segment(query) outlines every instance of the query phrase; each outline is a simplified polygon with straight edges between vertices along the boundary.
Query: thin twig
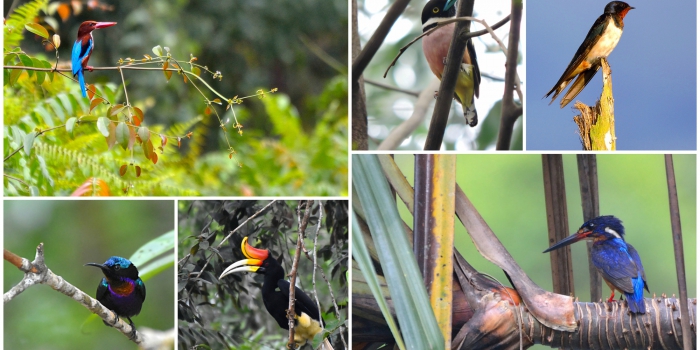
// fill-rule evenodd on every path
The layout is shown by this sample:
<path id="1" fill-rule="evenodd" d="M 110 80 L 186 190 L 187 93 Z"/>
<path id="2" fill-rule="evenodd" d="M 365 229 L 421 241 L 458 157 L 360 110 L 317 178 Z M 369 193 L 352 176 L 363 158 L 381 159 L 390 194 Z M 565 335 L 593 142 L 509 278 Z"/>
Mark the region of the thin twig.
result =
<path id="1" fill-rule="evenodd" d="M 388 72 L 395 64 L 399 58 L 406 50 L 409 47 L 414 43 L 423 37 L 429 35 L 436 30 L 441 27 L 449 24 L 461 21 L 470 21 L 475 19 L 471 17 L 459 17 L 437 23 L 436 27 L 432 28 L 429 30 L 423 33 L 401 48 L 396 56 L 387 68 L 383 76 L 385 79 L 388 73 Z M 470 32 L 460 35 L 460 39 L 467 41 L 470 38 L 480 36 L 488 33 L 488 29 L 478 31 Z M 492 30 L 498 29 L 510 20 L 510 15 L 500 21 L 491 26 Z"/>
<path id="2" fill-rule="evenodd" d="M 295 312 L 295 285 L 299 260 L 302 249 L 304 235 L 308 222 L 313 201 L 309 200 L 306 203 L 305 213 L 303 218 L 299 223 L 299 229 L 296 249 L 290 274 L 289 299 L 289 307 L 287 311 L 287 315 L 289 319 L 289 330 L 288 349 L 295 349 L 294 334 L 294 326 L 296 313 Z M 297 215 L 299 219 L 302 202 L 300 201 L 297 208 Z"/>

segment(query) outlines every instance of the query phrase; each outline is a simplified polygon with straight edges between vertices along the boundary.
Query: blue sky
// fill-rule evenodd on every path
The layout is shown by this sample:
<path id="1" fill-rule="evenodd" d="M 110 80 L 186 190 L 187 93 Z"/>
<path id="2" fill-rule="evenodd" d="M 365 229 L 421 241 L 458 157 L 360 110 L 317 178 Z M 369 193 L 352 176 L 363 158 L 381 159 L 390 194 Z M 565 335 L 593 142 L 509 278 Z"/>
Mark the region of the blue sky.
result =
<path id="1" fill-rule="evenodd" d="M 615 126 L 618 150 L 696 150 L 696 80 L 697 74 L 696 51 L 696 1 L 674 1 L 655 3 L 630 0 L 628 4 L 636 8 L 627 14 L 622 38 L 608 59 L 612 70 L 613 94 L 615 101 Z M 560 110 L 559 103 L 562 94 L 552 105 L 548 105 L 550 99 L 542 98 L 555 84 L 566 68 L 591 26 L 602 13 L 608 1 L 559 1 L 548 0 L 527 2 L 528 16 L 526 33 L 529 44 L 526 50 L 528 86 L 526 93 L 526 150 L 581 150 L 581 145 L 573 118 L 577 113 L 571 108 L 577 99 L 588 105 L 593 105 L 602 92 L 602 76 L 600 71 L 572 103 Z"/>

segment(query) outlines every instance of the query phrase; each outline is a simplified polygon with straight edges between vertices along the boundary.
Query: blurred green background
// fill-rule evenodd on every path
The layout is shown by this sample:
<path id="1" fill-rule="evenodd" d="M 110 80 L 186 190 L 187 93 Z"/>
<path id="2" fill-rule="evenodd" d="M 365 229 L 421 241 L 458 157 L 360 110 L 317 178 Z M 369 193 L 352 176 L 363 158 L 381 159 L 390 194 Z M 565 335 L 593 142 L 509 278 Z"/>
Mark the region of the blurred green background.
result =
<path id="1" fill-rule="evenodd" d="M 91 122 L 77 126 L 72 137 L 63 128 L 38 137 L 32 156 L 17 154 L 5 163 L 5 172 L 37 187 L 40 195 L 68 195 L 89 176 L 100 177 L 109 183 L 112 195 L 122 194 L 121 188 L 130 187 L 128 195 L 347 195 L 348 180 L 347 141 L 348 1 L 282 0 L 273 2 L 201 0 L 89 3 L 36 0 L 48 2 L 47 11 L 38 13 L 36 20 L 61 38 L 59 67 L 69 69 L 71 50 L 80 23 L 87 20 L 119 22 L 115 26 L 94 31 L 95 48 L 89 63 L 96 67 L 115 66 L 119 59 L 131 58 L 139 60 L 157 45 L 169 48 L 173 58 L 186 61 L 193 55 L 199 64 L 222 74 L 221 81 L 202 71 L 201 77 L 226 98 L 255 95 L 257 90 L 279 89 L 261 100 L 253 97 L 234 107 L 238 120 L 243 126 L 243 136 L 232 127 L 233 115 L 225 106 L 214 105 L 226 127 L 224 134 L 214 113 L 207 115 L 204 97 L 176 73 L 168 82 L 161 71 L 124 70 L 129 102 L 145 112 L 144 126 L 171 136 L 181 136 L 192 130 L 192 139 L 183 138 L 181 149 L 172 138 L 162 153 L 158 150 L 158 164 L 154 165 L 142 155 L 141 147 L 137 145 L 133 154 L 118 147 L 108 150 L 105 140 Z M 24 73 L 15 85 L 4 89 L 5 155 L 22 145 L 19 134 L 63 124 L 67 118 L 89 114 L 87 100 L 82 98 L 77 83 L 61 77 L 39 85 Z M 118 70 L 86 72 L 85 81 L 116 90 L 116 103 L 126 102 Z M 42 47 L 39 37 L 26 31 L 19 47 L 29 55 L 55 63 L 55 53 Z M 27 188 L 16 181 L 6 182 L 6 194 L 27 195 Z M 143 167 L 143 172 L 138 179 L 132 166 L 124 177 L 119 177 L 119 166 L 132 163 Z M 5 14 L 11 14 L 22 2 L 4 2 Z M 227 139 L 235 151 L 237 160 L 230 160 Z M 99 106 L 92 113 L 96 116 L 104 116 L 106 107 Z M 219 98 L 198 83 L 208 99 Z M 82 156 L 97 164 L 87 168 Z"/>
<path id="2" fill-rule="evenodd" d="M 541 252 L 549 247 L 547 229 L 541 155 L 458 155 L 457 160 L 457 181 L 484 219 L 516 261 L 537 285 L 547 290 L 553 290 L 549 255 Z M 663 155 L 616 155 L 597 155 L 600 207 L 600 215 L 615 215 L 623 221 L 626 234 L 624 238 L 638 250 L 644 266 L 650 293 L 645 293 L 645 298 L 664 293 L 678 295 L 668 204 L 668 196 Z M 674 155 L 674 160 L 684 244 L 688 297 L 697 298 L 696 282 L 697 278 L 696 247 L 697 218 L 696 203 L 696 155 Z M 575 155 L 563 155 L 564 162 L 569 226 L 569 234 L 574 233 L 583 223 Z M 484 259 L 476 250 L 464 227 L 456 221 L 455 245 L 468 261 L 480 272 L 492 275 L 506 285 L 510 285 L 502 270 Z M 572 251 L 576 294 L 582 301 L 590 301 L 588 279 L 586 244 L 580 242 L 570 246 Z M 396 155 L 396 162 L 412 184 L 414 176 L 414 155 Z M 399 211 L 407 224 L 412 227 L 412 218 L 402 203 Z M 603 296 L 608 297 L 611 290 L 603 283 Z M 549 347 L 532 347 L 542 349 Z"/>
<path id="3" fill-rule="evenodd" d="M 129 258 L 142 245 L 174 228 L 174 201 L 83 201 L 37 200 L 31 201 L 5 200 L 4 205 L 4 248 L 22 257 L 33 261 L 38 243 L 44 243 L 46 265 L 56 274 L 93 297 L 103 275 L 99 269 L 83 266 L 87 262 L 104 263 L 112 254 Z M 28 289 L 4 305 L 4 349 L 126 349 L 137 347 L 118 331 L 105 326 L 102 321 L 77 302 L 45 285 L 36 285 Z M 132 318 L 137 328 L 146 327 L 163 331 L 174 328 L 174 271 L 172 267 L 146 281 L 147 295 L 141 314 Z M 23 273 L 11 264 L 4 262 L 4 291 L 8 290 L 22 279 Z"/>

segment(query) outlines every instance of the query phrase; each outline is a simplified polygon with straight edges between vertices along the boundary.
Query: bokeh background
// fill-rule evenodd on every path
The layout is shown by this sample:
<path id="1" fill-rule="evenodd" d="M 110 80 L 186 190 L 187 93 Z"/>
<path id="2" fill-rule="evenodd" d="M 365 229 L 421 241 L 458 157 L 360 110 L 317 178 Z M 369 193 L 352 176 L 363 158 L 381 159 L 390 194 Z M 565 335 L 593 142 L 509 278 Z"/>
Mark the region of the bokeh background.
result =
<path id="1" fill-rule="evenodd" d="M 49 200 L 34 201 L 5 200 L 4 205 L 4 248 L 22 257 L 33 260 L 39 243 L 44 243 L 46 265 L 56 274 L 93 297 L 103 275 L 99 269 L 83 265 L 89 262 L 103 263 L 111 256 L 116 255 L 128 258 L 142 245 L 174 229 L 174 201 L 71 201 Z M 36 285 L 28 289 L 4 305 L 4 349 L 137 349 L 136 345 L 119 332 L 104 325 L 101 319 L 77 302 L 45 285 Z M 174 329 L 174 269 L 171 267 L 145 281 L 147 296 L 140 314 L 132 318 L 137 328 L 146 327 L 162 331 Z M 15 266 L 4 262 L 4 291 L 8 290 L 22 279 L 23 275 Z M 169 253 L 174 261 L 174 251 Z"/>
<path id="2" fill-rule="evenodd" d="M 618 150 L 696 150 L 697 83 L 696 24 L 697 2 L 688 0 L 671 0 L 660 6 L 650 3 L 628 0 L 629 5 L 636 8 L 629 11 L 624 20 L 624 33 L 608 60 L 612 70 L 613 94 L 615 101 L 615 127 Z M 608 0 L 589 2 L 535 1 L 527 2 L 529 20 L 526 33 L 531 44 L 526 53 L 528 75 L 533 78 L 526 96 L 527 135 L 526 150 L 581 150 L 578 129 L 572 118 L 578 113 L 572 107 L 577 100 L 593 106 L 602 92 L 602 73 L 598 73 L 576 99 L 563 109 L 559 108 L 560 96 L 552 105 L 548 105 L 551 98 L 543 99 L 544 95 L 555 85 L 595 21 L 603 12 Z M 659 23 L 659 19 L 663 19 L 662 27 L 652 24 Z"/>
<path id="3" fill-rule="evenodd" d="M 375 81 L 413 92 L 420 92 L 437 79 L 430 70 L 422 51 L 422 38 L 406 50 L 389 72 L 385 80 L 384 73 L 401 48 L 422 33 L 421 12 L 427 1 L 412 1 L 404 12 L 395 23 L 378 52 L 364 72 L 368 118 L 369 148 L 374 149 L 385 139 L 391 130 L 411 116 L 417 98 L 405 93 L 392 91 L 372 85 L 366 81 Z M 454 102 L 445 133 L 442 150 L 495 149 L 496 134 L 500 120 L 500 102 L 504 93 L 503 79 L 505 75 L 505 56 L 490 35 L 484 35 L 473 39 L 482 78 L 479 98 L 474 100 L 480 123 L 475 129 L 466 125 L 460 104 Z M 363 48 L 387 12 L 390 2 L 386 0 L 358 0 L 358 30 Z M 476 1 L 474 5 L 474 17 L 485 20 L 490 24 L 498 22 L 510 13 L 510 1 L 504 0 Z M 417 129 L 398 149 L 405 150 L 423 149 L 434 105 L 434 100 L 428 108 L 424 122 Z M 522 118 L 516 124 L 512 145 L 522 144 Z M 507 45 L 510 22 L 495 31 L 498 36 Z M 523 93 L 526 89 L 524 63 L 524 58 L 518 64 L 518 72 L 521 80 Z M 519 46 L 520 53 L 525 52 L 526 40 L 523 29 Z M 525 28 L 527 11 L 523 10 L 521 29 Z M 472 31 L 484 29 L 480 24 L 474 23 L 470 26 Z M 498 118 L 490 117 L 491 112 Z"/>
<path id="4" fill-rule="evenodd" d="M 193 54 L 198 63 L 222 74 L 221 81 L 202 71 L 201 77 L 226 98 L 255 95 L 257 90 L 279 89 L 261 99 L 254 97 L 233 108 L 243 128 L 243 136 L 232 127 L 233 115 L 222 106 L 214 105 L 226 127 L 224 135 L 215 114 L 207 114 L 204 98 L 191 84 L 186 84 L 176 72 L 168 82 L 161 71 L 124 71 L 130 102 L 145 112 L 145 126 L 168 131 L 168 135 L 182 135 L 193 130 L 192 139 L 184 139 L 179 150 L 170 139 L 164 154 L 158 152 L 159 165 L 148 164 L 138 146 L 135 157 L 119 148 L 108 152 L 105 141 L 97 135 L 87 145 L 85 140 L 78 144 L 64 132 L 54 132 L 37 140 L 37 144 L 56 143 L 62 149 L 101 152 L 112 161 L 102 164 L 111 174 L 118 175 L 119 167 L 131 158 L 145 169 L 140 179 L 133 178 L 133 168 L 127 173 L 135 185 L 132 195 L 342 195 L 347 193 L 347 120 L 348 4 L 346 0 L 284 0 L 271 3 L 258 1 L 137 1 L 75 2 L 36 0 L 48 2 L 47 11 L 39 13 L 38 22 L 60 35 L 63 43 L 59 50 L 61 67 L 70 68 L 70 53 L 79 25 L 85 20 L 114 21 L 118 25 L 94 31 L 95 48 L 89 63 L 96 67 L 116 66 L 118 59 L 141 59 L 157 45 L 168 48 L 175 59 L 187 61 Z M 55 93 L 69 93 L 80 100 L 78 84 L 60 77 L 48 88 L 39 89 L 33 78 L 5 91 L 5 126 L 17 125 L 26 132 L 47 125 L 32 109 L 39 105 L 51 113 L 53 109 L 44 102 Z M 125 102 L 119 71 L 86 72 L 87 83 L 111 83 L 120 103 Z M 30 55 L 56 61 L 53 52 L 44 50 L 38 36 L 26 32 L 20 47 Z M 70 173 L 61 168 L 72 166 L 38 148 L 38 153 L 45 157 L 52 176 L 73 180 Z M 76 137 L 97 133 L 93 124 L 76 129 Z M 21 2 L 6 1 L 4 5 L 5 14 L 11 13 Z M 236 153 L 237 161 L 229 160 L 227 137 Z M 150 180 L 159 189 L 151 189 L 138 181 Z M 40 187 L 43 195 L 65 195 L 65 191 L 56 194 Z M 104 176 L 117 194 L 120 187 Z M 207 99 L 218 98 L 213 93 L 206 91 Z M 178 132 L 166 128 L 176 127 Z"/>
<path id="5" fill-rule="evenodd" d="M 457 159 L 457 182 L 514 259 L 537 285 L 547 290 L 552 290 L 550 256 L 541 252 L 549 247 L 542 170 L 541 155 L 459 155 Z M 625 239 L 637 249 L 644 265 L 650 293 L 645 293 L 646 298 L 664 293 L 678 295 L 663 155 L 597 155 L 600 205 L 600 215 L 614 215 L 621 219 L 625 228 Z M 683 237 L 688 297 L 697 298 L 697 258 L 696 155 L 674 155 L 674 159 Z M 567 198 L 569 234 L 574 233 L 583 223 L 575 155 L 564 155 L 564 164 Z M 465 258 L 479 271 L 493 276 L 504 284 L 510 285 L 502 270 L 486 260 L 478 252 L 463 226 L 456 221 L 455 234 L 455 245 Z M 586 243 L 571 244 L 576 296 L 583 301 L 590 301 Z M 396 162 L 412 184 L 414 155 L 395 155 Z M 412 227 L 412 217 L 403 204 L 399 204 L 400 213 L 407 224 Z M 603 283 L 603 296 L 609 296 L 610 289 Z M 548 347 L 536 346 L 531 349 L 549 349 Z"/>

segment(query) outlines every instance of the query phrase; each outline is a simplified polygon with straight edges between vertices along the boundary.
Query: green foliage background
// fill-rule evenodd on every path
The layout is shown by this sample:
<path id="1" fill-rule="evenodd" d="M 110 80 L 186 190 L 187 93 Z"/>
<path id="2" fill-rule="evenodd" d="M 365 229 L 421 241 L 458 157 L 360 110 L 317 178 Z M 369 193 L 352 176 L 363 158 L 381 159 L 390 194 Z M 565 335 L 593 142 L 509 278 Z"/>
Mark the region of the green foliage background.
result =
<path id="1" fill-rule="evenodd" d="M 550 256 L 541 252 L 549 247 L 544 195 L 541 155 L 461 155 L 457 156 L 457 182 L 514 259 L 538 286 L 552 291 Z M 637 249 L 644 265 L 650 293 L 644 293 L 647 298 L 655 294 L 678 295 L 668 203 L 668 196 L 663 155 L 617 155 L 597 155 L 600 207 L 600 215 L 614 215 L 622 220 L 625 228 L 625 239 Z M 697 298 L 697 258 L 696 155 L 674 155 L 674 161 L 682 225 L 688 297 Z M 575 155 L 564 155 L 564 163 L 570 234 L 575 232 L 583 223 Z M 455 245 L 467 260 L 480 272 L 490 274 L 506 285 L 508 281 L 502 270 L 484 259 L 478 252 L 463 226 L 456 221 Z M 576 294 L 582 301 L 589 301 L 588 270 L 586 249 L 584 242 L 570 245 L 572 251 Z M 396 162 L 412 184 L 414 176 L 412 155 L 396 155 Z M 405 222 L 412 227 L 412 218 L 404 205 L 399 205 L 401 214 Z M 610 290 L 603 284 L 603 297 L 609 296 Z M 548 347 L 533 347 L 533 349 L 548 349 Z"/>
<path id="2" fill-rule="evenodd" d="M 205 104 L 201 95 L 175 73 L 168 83 L 159 71 L 124 71 L 130 102 L 145 112 L 145 123 L 150 130 L 169 135 L 183 135 L 192 130 L 193 139 L 183 139 L 181 149 L 170 139 L 155 166 L 143 157 L 140 145 L 135 147 L 134 154 L 116 147 L 110 151 L 93 123 L 96 118 L 105 115 L 106 107 L 98 107 L 70 134 L 61 128 L 37 137 L 30 155 L 20 152 L 4 162 L 4 172 L 25 182 L 4 179 L 5 195 L 69 195 L 90 176 L 106 180 L 113 195 L 346 195 L 348 185 L 347 144 L 347 2 L 340 0 L 319 2 L 310 0 L 261 2 L 177 1 L 156 0 L 147 2 L 118 2 L 111 9 L 87 8 L 62 23 L 54 13 L 41 17 L 53 24 L 63 43 L 60 48 L 60 67 L 69 68 L 70 51 L 79 25 L 84 20 L 117 21 L 116 26 L 94 32 L 95 50 L 90 61 L 93 66 L 114 66 L 120 58 L 140 58 L 157 45 L 168 47 L 174 58 L 187 61 L 193 53 L 198 63 L 222 74 L 221 82 L 201 74 L 215 89 L 227 97 L 253 95 L 259 89 L 279 88 L 276 94 L 267 94 L 261 101 L 253 97 L 234 107 L 244 133 L 239 136 L 228 121 L 227 136 L 242 166 L 229 159 L 225 137 L 214 115 L 204 115 Z M 38 86 L 36 77 L 23 73 L 13 87 L 5 86 L 3 143 L 5 157 L 22 145 L 28 133 L 63 125 L 68 118 L 88 115 L 88 100 L 82 98 L 77 84 L 57 75 Z M 93 83 L 117 104 L 125 101 L 118 71 L 86 72 L 86 81 Z M 45 53 L 36 36 L 25 31 L 20 48 L 30 56 L 51 62 L 55 61 L 52 51 Z M 120 165 L 133 164 L 142 167 L 143 173 L 137 178 L 131 165 L 123 178 L 119 176 Z M 231 112 L 218 107 L 223 120 L 231 119 Z M 17 59 L 6 51 L 6 65 L 17 63 Z M 11 4 L 5 4 L 6 14 Z"/>
<path id="3" fill-rule="evenodd" d="M 44 242 L 46 264 L 56 274 L 93 297 L 103 275 L 98 268 L 82 266 L 89 262 L 102 263 L 114 255 L 129 257 L 140 247 L 156 237 L 174 229 L 174 201 L 40 201 L 13 200 L 4 202 L 4 248 L 33 261 L 38 244 Z M 4 305 L 4 349 L 114 349 L 137 348 L 134 344 L 118 331 L 105 326 L 101 320 L 75 301 L 45 285 L 38 285 L 30 288 Z M 170 267 L 146 281 L 147 295 L 141 314 L 132 318 L 137 328 L 146 327 L 163 331 L 172 330 L 174 310 L 174 269 Z M 21 280 L 23 273 L 5 261 L 4 268 L 4 286 L 5 292 Z M 174 251 L 170 255 L 174 260 Z"/>

